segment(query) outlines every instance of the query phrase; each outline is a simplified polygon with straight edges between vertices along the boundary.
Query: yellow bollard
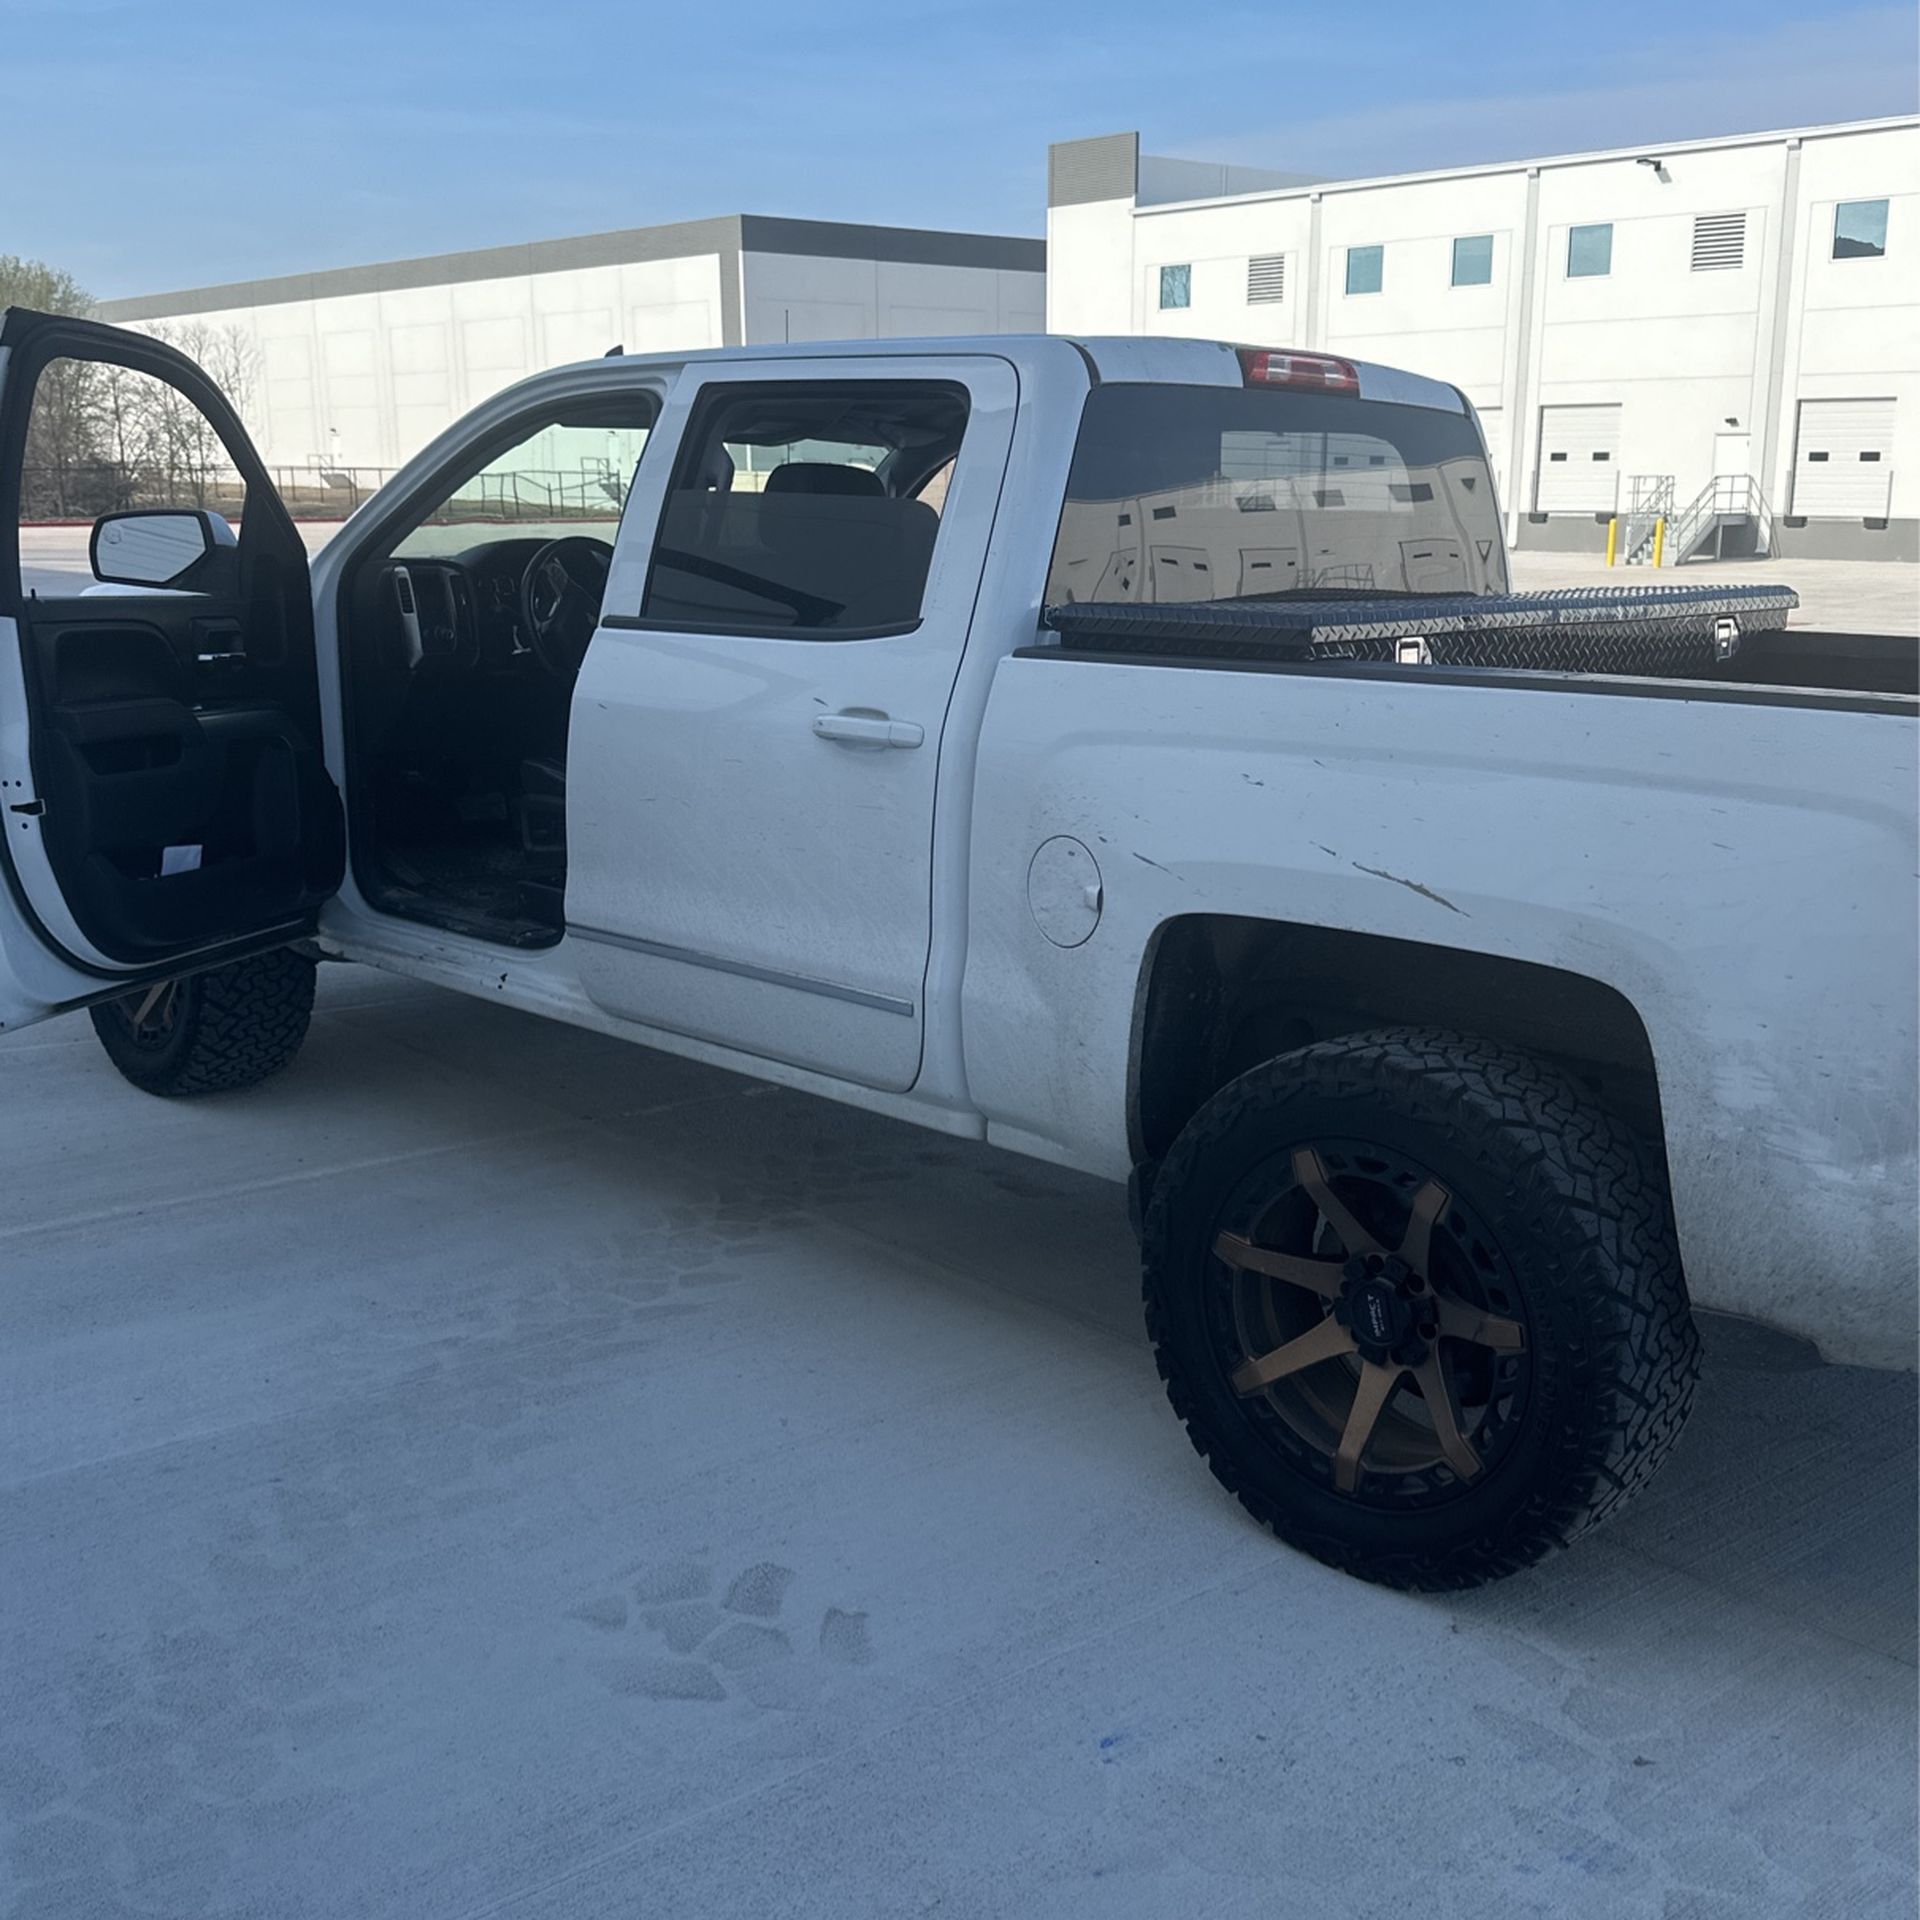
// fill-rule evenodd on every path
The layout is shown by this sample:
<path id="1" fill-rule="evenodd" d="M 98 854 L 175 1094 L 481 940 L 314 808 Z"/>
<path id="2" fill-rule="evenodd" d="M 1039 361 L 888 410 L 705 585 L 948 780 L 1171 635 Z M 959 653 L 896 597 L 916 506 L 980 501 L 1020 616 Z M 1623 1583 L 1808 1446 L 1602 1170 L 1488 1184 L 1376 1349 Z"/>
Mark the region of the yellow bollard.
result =
<path id="1" fill-rule="evenodd" d="M 1618 527 L 1618 516 L 1609 519 L 1606 548 L 1606 564 L 1610 569 L 1616 562 Z"/>
<path id="2" fill-rule="evenodd" d="M 1661 517 L 1656 522 L 1653 547 L 1652 564 L 1656 570 L 1663 564 L 1665 529 L 1665 518 Z"/>

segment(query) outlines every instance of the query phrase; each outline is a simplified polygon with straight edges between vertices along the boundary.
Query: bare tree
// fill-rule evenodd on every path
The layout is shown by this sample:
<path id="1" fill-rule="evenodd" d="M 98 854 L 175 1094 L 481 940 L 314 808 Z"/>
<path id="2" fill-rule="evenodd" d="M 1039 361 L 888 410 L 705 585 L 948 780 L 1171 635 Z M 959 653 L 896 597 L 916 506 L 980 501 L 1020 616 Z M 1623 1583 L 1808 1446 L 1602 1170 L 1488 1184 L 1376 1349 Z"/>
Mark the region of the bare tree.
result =
<path id="1" fill-rule="evenodd" d="M 59 356 L 37 376 L 28 426 L 23 511 L 28 518 L 78 518 L 135 505 L 241 505 L 231 453 L 202 409 L 169 381 L 144 371 L 106 363 Z M 254 409 L 262 379 L 261 352 L 247 329 L 192 322 L 177 326 L 152 325 L 141 330 L 195 360 L 243 419 Z M 38 262 L 0 255 L 0 307 L 17 304 L 51 312 L 86 314 L 92 301 L 71 276 Z"/>
<path id="2" fill-rule="evenodd" d="M 94 364 L 63 357 L 50 362 L 39 374 L 34 387 L 24 451 L 24 515 L 29 518 L 66 518 L 91 516 L 99 476 L 92 433 Z"/>
<path id="3" fill-rule="evenodd" d="M 187 330 L 185 351 L 200 364 L 211 380 L 223 392 L 242 421 L 250 423 L 256 405 L 263 369 L 262 353 L 252 334 L 242 326 L 233 323 L 219 329 L 197 325 Z"/>
<path id="4" fill-rule="evenodd" d="M 85 363 L 62 359 L 45 370 L 36 386 L 26 441 L 23 512 L 32 517 L 70 517 L 91 511 L 89 500 L 95 465 L 91 435 L 91 368 Z M 92 310 L 92 299 L 70 274 L 41 262 L 10 254 L 0 256 L 0 308 L 20 306 L 64 314 L 84 314 Z"/>
<path id="5" fill-rule="evenodd" d="M 237 489 L 231 454 L 201 407 L 171 385 L 155 382 L 153 430 L 161 458 L 175 485 L 190 493 L 195 504 L 209 505 L 217 492 Z M 152 326 L 147 332 L 197 362 L 243 417 L 252 404 L 259 380 L 260 352 L 250 336 L 238 326 L 215 328 L 196 321 L 180 327 Z"/>
<path id="6" fill-rule="evenodd" d="M 93 393 L 94 439 L 98 454 L 114 476 L 114 508 L 135 506 L 148 496 L 165 465 L 154 377 L 141 371 L 109 362 L 96 365 Z"/>

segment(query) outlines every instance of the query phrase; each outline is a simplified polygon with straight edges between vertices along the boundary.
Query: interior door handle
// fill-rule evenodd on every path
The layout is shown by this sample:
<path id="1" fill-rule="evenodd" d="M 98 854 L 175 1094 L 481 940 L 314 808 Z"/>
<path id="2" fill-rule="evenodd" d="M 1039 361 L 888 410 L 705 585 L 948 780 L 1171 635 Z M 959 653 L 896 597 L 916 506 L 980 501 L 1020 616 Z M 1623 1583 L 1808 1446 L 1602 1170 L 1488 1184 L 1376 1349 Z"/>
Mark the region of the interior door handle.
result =
<path id="1" fill-rule="evenodd" d="M 190 634 L 196 650 L 195 658 L 199 665 L 228 667 L 244 665 L 247 659 L 243 630 L 238 621 L 222 618 L 197 618 L 191 623 Z"/>
<path id="2" fill-rule="evenodd" d="M 913 749 L 922 745 L 925 737 L 923 727 L 917 723 L 894 720 L 883 714 L 849 711 L 815 716 L 811 729 L 819 738 L 850 745 L 877 748 Z"/>

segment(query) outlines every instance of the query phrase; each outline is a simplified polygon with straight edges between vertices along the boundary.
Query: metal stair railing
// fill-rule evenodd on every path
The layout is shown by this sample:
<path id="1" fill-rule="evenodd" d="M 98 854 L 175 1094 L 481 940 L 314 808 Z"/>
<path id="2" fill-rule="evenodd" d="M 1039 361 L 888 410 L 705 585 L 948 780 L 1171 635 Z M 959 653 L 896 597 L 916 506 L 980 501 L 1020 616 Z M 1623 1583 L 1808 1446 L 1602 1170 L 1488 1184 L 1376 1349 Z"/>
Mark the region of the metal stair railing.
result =
<path id="1" fill-rule="evenodd" d="M 1754 522 L 1756 532 L 1755 553 L 1770 552 L 1772 541 L 1772 512 L 1752 475 L 1716 475 L 1672 520 L 1666 551 L 1670 564 L 1678 565 L 1694 557 L 1710 535 L 1714 540 L 1714 559 L 1723 558 L 1727 527 Z"/>
<path id="2" fill-rule="evenodd" d="M 1691 556 L 1707 532 L 1716 526 L 1723 489 L 1727 483 L 1725 477 L 1715 476 L 1676 517 L 1670 549 L 1675 565 Z"/>
<path id="3" fill-rule="evenodd" d="M 1674 475 L 1630 475 L 1628 507 L 1623 519 L 1620 559 L 1626 565 L 1648 564 L 1653 557 L 1658 527 L 1663 520 L 1670 522 L 1673 516 L 1675 493 Z"/>

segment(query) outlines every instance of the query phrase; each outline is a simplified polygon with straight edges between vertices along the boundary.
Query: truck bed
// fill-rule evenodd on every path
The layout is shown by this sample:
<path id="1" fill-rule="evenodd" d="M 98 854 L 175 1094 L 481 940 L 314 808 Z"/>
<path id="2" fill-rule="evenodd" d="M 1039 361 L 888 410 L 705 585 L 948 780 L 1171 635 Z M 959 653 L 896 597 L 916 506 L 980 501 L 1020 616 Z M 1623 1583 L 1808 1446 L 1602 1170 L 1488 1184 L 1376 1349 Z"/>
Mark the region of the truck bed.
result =
<path id="1" fill-rule="evenodd" d="M 1914 1155 L 1914 698 L 1582 673 L 1340 661 L 1237 661 L 1078 651 L 1056 644 L 1003 660 L 984 719 L 974 789 L 967 997 L 969 1087 L 1004 1132 L 1072 1143 L 1072 1162 L 1111 1176 L 1128 1161 L 1123 1088 L 1089 1099 L 1090 1064 L 1133 1057 L 1142 960 L 1169 925 L 1196 915 L 1233 930 L 1278 920 L 1340 940 L 1382 939 L 1542 967 L 1605 986 L 1633 1011 L 1654 1062 L 1688 1283 L 1697 1304 L 1751 1315 L 1818 1341 L 1830 1357 L 1880 1365 L 1910 1365 Z M 1062 834 L 1075 838 L 1099 873 L 1099 928 L 1079 946 L 1054 947 L 1038 935 L 1026 877 L 1037 847 Z M 1117 1116 L 1103 1156 L 1085 1149 L 1087 1112 Z M 1431 982 L 1406 959 L 1410 1006 Z"/>
<path id="2" fill-rule="evenodd" d="M 1593 587 L 1504 595 L 1393 595 L 1149 604 L 1090 602 L 1048 608 L 1045 617 L 1062 653 L 1167 665 L 1325 666 L 1346 663 L 1720 682 L 1896 696 L 1920 692 L 1920 643 L 1902 636 L 1834 634 L 1787 629 L 1798 596 L 1787 586 Z"/>

